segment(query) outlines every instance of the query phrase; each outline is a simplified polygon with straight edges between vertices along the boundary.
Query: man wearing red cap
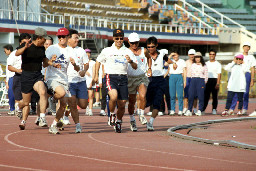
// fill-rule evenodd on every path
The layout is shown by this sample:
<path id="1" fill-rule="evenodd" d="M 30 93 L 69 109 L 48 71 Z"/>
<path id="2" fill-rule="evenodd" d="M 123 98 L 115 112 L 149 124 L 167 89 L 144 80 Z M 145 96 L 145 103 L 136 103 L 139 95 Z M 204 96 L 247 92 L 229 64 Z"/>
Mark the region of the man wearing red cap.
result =
<path id="1" fill-rule="evenodd" d="M 69 91 L 68 82 L 67 69 L 70 64 L 72 64 L 74 69 L 78 72 L 81 68 L 77 65 L 76 64 L 77 62 L 72 58 L 73 52 L 71 49 L 67 48 L 67 44 L 69 33 L 69 31 L 65 28 L 60 28 L 57 33 L 59 43 L 51 46 L 46 50 L 46 56 L 49 60 L 53 57 L 57 58 L 54 62 L 60 66 L 59 68 L 55 68 L 51 66 L 47 67 L 46 79 L 48 87 L 48 88 L 54 92 L 54 98 L 60 100 L 60 106 L 56 114 L 56 116 L 52 124 L 49 129 L 49 132 L 53 134 L 59 134 L 59 133 L 57 126 L 57 122 L 59 127 L 62 127 L 63 124 L 59 121 L 62 117 L 64 113 L 66 107 L 67 101 L 67 97 L 71 97 L 71 95 Z"/>
<path id="2" fill-rule="evenodd" d="M 94 79 L 95 82 L 98 82 L 100 64 L 104 62 L 104 67 L 106 75 L 106 83 L 108 91 L 110 98 L 109 102 L 110 114 L 110 125 L 115 126 L 115 130 L 117 133 L 121 133 L 122 118 L 124 114 L 125 110 L 125 104 L 128 99 L 128 83 L 127 72 L 129 62 L 133 69 L 137 69 L 137 63 L 136 58 L 132 52 L 127 48 L 123 44 L 124 38 L 124 34 L 123 30 L 119 29 L 115 29 L 113 32 L 113 38 L 114 42 L 111 47 L 108 47 L 102 50 L 101 54 L 98 57 L 96 63 L 96 73 Z M 114 112 L 116 104 L 116 102 L 118 106 L 117 115 L 117 120 L 115 121 L 116 116 Z"/>

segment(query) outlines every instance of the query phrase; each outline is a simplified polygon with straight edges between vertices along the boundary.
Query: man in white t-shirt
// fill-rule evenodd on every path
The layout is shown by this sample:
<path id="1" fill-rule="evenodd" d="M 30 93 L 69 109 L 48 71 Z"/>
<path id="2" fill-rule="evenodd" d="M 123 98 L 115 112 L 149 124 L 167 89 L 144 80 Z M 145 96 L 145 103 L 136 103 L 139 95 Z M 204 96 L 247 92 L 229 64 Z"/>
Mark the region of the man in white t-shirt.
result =
<path id="1" fill-rule="evenodd" d="M 69 90 L 68 81 L 67 70 L 68 66 L 72 64 L 75 70 L 79 72 L 80 68 L 79 65 L 76 65 L 76 61 L 72 58 L 73 54 L 73 50 L 69 48 L 67 48 L 67 44 L 69 33 L 69 31 L 65 28 L 60 28 L 57 33 L 59 43 L 51 46 L 46 50 L 46 57 L 49 59 L 54 59 L 54 64 L 58 64 L 58 68 L 52 66 L 48 66 L 46 74 L 46 79 L 48 88 L 54 92 L 54 98 L 60 100 L 60 106 L 56 114 L 56 116 L 52 124 L 49 129 L 49 132 L 53 134 L 59 134 L 58 128 L 56 127 L 62 127 L 63 123 L 58 121 L 63 117 L 67 102 L 67 97 L 71 97 Z"/>
<path id="2" fill-rule="evenodd" d="M 124 114 L 125 110 L 125 104 L 128 99 L 128 80 L 127 76 L 128 64 L 130 64 L 133 69 L 137 69 L 137 63 L 136 58 L 133 53 L 129 49 L 125 47 L 123 43 L 124 39 L 124 34 L 123 30 L 119 29 L 115 29 L 113 32 L 113 38 L 114 42 L 111 47 L 108 47 L 102 50 L 101 54 L 98 57 L 95 65 L 96 69 L 96 73 L 94 79 L 97 84 L 98 81 L 100 64 L 104 62 L 104 67 L 106 75 L 106 85 L 108 89 L 108 93 L 110 97 L 109 103 L 110 113 L 110 125 L 115 126 L 115 130 L 117 133 L 121 133 L 122 118 Z M 116 116 L 114 112 L 116 106 L 116 102 L 118 107 L 117 114 L 117 121 Z"/>
<path id="3" fill-rule="evenodd" d="M 215 59 L 216 55 L 216 51 L 212 49 L 209 52 L 209 58 L 210 60 L 206 62 L 206 65 L 208 69 L 208 80 L 206 84 L 204 96 L 204 106 L 203 111 L 205 111 L 209 102 L 210 94 L 212 94 L 212 114 L 217 114 L 218 96 L 218 92 L 220 83 L 221 75 L 221 64 L 217 61 Z"/>
<path id="4" fill-rule="evenodd" d="M 243 50 L 244 60 L 243 60 L 246 67 L 246 74 L 245 72 L 246 80 L 246 92 L 245 92 L 243 97 L 244 99 L 243 103 L 243 107 L 242 114 L 246 114 L 248 109 L 249 99 L 250 86 L 251 87 L 253 87 L 254 83 L 254 80 L 256 61 L 255 57 L 253 55 L 249 54 L 249 51 L 251 47 L 251 44 L 248 42 L 244 42 L 243 45 Z M 235 95 L 232 102 L 229 113 L 232 114 L 236 106 L 238 100 L 237 95 Z"/>

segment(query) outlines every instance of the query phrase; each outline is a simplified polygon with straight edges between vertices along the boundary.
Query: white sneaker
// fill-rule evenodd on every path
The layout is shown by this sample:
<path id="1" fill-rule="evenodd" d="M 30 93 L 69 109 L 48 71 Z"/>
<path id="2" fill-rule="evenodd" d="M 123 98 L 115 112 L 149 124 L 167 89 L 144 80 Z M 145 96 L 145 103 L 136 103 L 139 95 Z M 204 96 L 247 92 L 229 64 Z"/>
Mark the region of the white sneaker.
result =
<path id="1" fill-rule="evenodd" d="M 158 116 L 163 116 L 164 115 L 163 112 L 158 112 Z"/>
<path id="2" fill-rule="evenodd" d="M 202 114 L 200 110 L 198 110 L 197 113 L 194 114 L 197 116 L 201 116 Z"/>
<path id="3" fill-rule="evenodd" d="M 40 117 L 39 120 L 39 126 L 42 127 L 47 127 L 48 125 L 45 117 Z"/>
<path id="4" fill-rule="evenodd" d="M 150 116 L 152 115 L 152 112 L 148 112 L 147 115 Z"/>
<path id="5" fill-rule="evenodd" d="M 89 115 L 89 106 L 87 106 L 85 115 Z"/>
<path id="6" fill-rule="evenodd" d="M 66 116 L 64 116 L 63 119 L 63 124 L 66 125 L 70 125 L 70 122 L 68 117 Z"/>
<path id="7" fill-rule="evenodd" d="M 6 114 L 10 115 L 14 115 L 15 113 L 15 111 L 10 111 Z"/>
<path id="8" fill-rule="evenodd" d="M 192 116 L 192 112 L 189 111 L 191 110 L 187 110 L 185 114 L 183 115 L 186 116 Z"/>
<path id="9" fill-rule="evenodd" d="M 245 109 L 242 110 L 242 115 L 243 115 L 247 114 L 247 110 Z"/>
<path id="10" fill-rule="evenodd" d="M 93 116 L 93 114 L 92 110 L 89 110 L 88 114 L 89 116 Z"/>
<path id="11" fill-rule="evenodd" d="M 234 111 L 231 109 L 229 109 L 227 113 L 229 114 L 227 115 L 234 115 Z"/>
<path id="12" fill-rule="evenodd" d="M 213 109 L 212 114 L 215 115 L 217 114 L 217 110 L 215 109 Z"/>
<path id="13" fill-rule="evenodd" d="M 139 115 L 139 119 L 142 125 L 143 125 L 147 124 L 147 120 L 144 115 Z"/>
<path id="14" fill-rule="evenodd" d="M 130 127 L 131 131 L 136 132 L 137 130 L 136 121 L 134 120 L 135 121 L 130 121 Z"/>
<path id="15" fill-rule="evenodd" d="M 153 124 L 152 124 L 148 122 L 147 125 L 147 130 L 150 131 L 154 131 Z"/>
<path id="16" fill-rule="evenodd" d="M 100 116 L 106 116 L 106 114 L 104 110 L 101 110 L 100 112 Z"/>
<path id="17" fill-rule="evenodd" d="M 183 109 L 183 114 L 185 114 L 188 109 L 186 108 Z"/>
<path id="18" fill-rule="evenodd" d="M 256 111 L 255 111 L 248 116 L 252 117 L 255 117 L 256 115 Z"/>
<path id="19" fill-rule="evenodd" d="M 183 112 L 184 111 L 179 111 L 178 114 L 180 116 L 182 116 Z"/>
<path id="20" fill-rule="evenodd" d="M 40 118 L 41 117 L 36 117 L 35 123 L 38 127 L 39 126 Z"/>
<path id="21" fill-rule="evenodd" d="M 53 125 L 54 126 L 50 126 L 49 129 L 49 133 L 54 134 L 60 134 L 58 130 L 57 126 Z"/>
<path id="22" fill-rule="evenodd" d="M 76 129 L 75 133 L 81 133 L 82 132 L 82 128 L 80 124 L 78 124 L 76 125 Z"/>
<path id="23" fill-rule="evenodd" d="M 172 109 L 169 114 L 171 116 L 175 115 L 175 113 Z"/>
<path id="24" fill-rule="evenodd" d="M 21 120 L 23 116 L 22 115 L 22 110 L 19 109 L 18 104 L 19 103 L 15 103 L 15 115 Z"/>

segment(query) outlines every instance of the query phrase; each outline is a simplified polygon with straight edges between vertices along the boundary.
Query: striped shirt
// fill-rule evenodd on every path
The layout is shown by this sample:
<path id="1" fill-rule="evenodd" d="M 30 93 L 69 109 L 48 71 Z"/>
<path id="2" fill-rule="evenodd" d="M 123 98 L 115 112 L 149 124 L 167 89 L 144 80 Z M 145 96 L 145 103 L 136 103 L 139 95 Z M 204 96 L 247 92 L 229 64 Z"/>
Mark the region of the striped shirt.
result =
<path id="1" fill-rule="evenodd" d="M 195 63 L 194 62 L 191 66 L 191 75 L 192 79 L 194 77 L 204 78 L 206 83 L 208 80 L 208 70 L 206 65 L 204 66 L 200 65 L 202 64 L 198 65 Z"/>

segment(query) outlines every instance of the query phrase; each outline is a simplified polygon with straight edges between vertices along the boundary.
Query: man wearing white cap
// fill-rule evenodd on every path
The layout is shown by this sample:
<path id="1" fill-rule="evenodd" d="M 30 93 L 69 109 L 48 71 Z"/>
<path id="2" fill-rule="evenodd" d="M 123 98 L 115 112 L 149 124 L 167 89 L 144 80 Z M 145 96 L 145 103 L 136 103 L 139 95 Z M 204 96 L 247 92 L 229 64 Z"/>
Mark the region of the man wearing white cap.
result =
<path id="1" fill-rule="evenodd" d="M 251 87 L 253 87 L 254 83 L 254 74 L 256 63 L 255 57 L 254 56 L 249 54 L 249 52 L 251 45 L 249 42 L 244 42 L 243 45 L 243 50 L 244 60 L 243 60 L 246 67 L 246 71 L 245 75 L 246 79 L 246 91 L 244 94 L 243 98 L 244 98 L 242 114 L 246 114 L 248 109 L 249 97 L 250 86 Z M 235 95 L 233 99 L 231 107 L 229 113 L 232 114 L 236 106 L 238 98 L 237 99 L 237 95 Z"/>
<path id="2" fill-rule="evenodd" d="M 187 76 L 186 81 L 186 85 L 184 89 L 184 106 L 183 113 L 185 114 L 188 109 L 188 100 L 189 92 L 188 92 L 190 84 L 191 78 L 191 66 L 193 62 L 194 56 L 196 52 L 194 49 L 190 49 L 188 52 L 189 59 L 186 62 L 186 70 Z M 197 100 L 194 100 L 194 113 L 196 113 Z"/>
<path id="3" fill-rule="evenodd" d="M 147 121 L 144 115 L 144 112 L 146 104 L 146 98 L 145 98 L 149 81 L 146 75 L 146 72 L 150 77 L 152 73 L 151 68 L 152 61 L 148 52 L 145 48 L 141 47 L 139 47 L 139 43 L 140 39 L 138 34 L 134 32 L 128 36 L 128 42 L 130 46 L 129 48 L 133 53 L 137 59 L 138 62 L 136 71 L 129 63 L 128 68 L 128 81 L 129 101 L 128 110 L 130 117 L 130 127 L 132 131 L 137 131 L 136 122 L 136 121 L 133 114 L 135 106 L 136 99 L 136 95 L 137 91 L 139 94 L 140 105 L 138 106 L 139 110 L 139 119 L 143 125 L 147 123 Z"/>

